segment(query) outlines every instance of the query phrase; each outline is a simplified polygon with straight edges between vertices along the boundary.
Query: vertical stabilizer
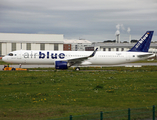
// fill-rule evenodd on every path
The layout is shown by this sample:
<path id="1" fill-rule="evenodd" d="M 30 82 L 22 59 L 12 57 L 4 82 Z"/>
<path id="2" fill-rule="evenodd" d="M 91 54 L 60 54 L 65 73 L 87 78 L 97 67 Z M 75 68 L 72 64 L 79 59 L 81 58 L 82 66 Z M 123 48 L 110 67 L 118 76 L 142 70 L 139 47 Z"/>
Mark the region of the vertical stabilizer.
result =
<path id="1" fill-rule="evenodd" d="M 154 31 L 147 31 L 140 39 L 135 45 L 135 46 L 130 49 L 129 51 L 132 52 L 130 51 L 135 52 L 148 52 L 152 38 Z"/>

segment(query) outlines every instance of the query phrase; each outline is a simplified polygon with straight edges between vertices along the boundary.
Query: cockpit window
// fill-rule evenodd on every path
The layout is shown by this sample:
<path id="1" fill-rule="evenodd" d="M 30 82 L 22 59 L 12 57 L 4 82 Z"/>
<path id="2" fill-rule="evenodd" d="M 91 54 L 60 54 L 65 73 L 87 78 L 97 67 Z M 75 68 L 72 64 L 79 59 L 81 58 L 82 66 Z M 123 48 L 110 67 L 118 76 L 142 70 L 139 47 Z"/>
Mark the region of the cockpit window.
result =
<path id="1" fill-rule="evenodd" d="M 12 56 L 13 56 L 13 53 L 10 53 L 7 55 Z"/>

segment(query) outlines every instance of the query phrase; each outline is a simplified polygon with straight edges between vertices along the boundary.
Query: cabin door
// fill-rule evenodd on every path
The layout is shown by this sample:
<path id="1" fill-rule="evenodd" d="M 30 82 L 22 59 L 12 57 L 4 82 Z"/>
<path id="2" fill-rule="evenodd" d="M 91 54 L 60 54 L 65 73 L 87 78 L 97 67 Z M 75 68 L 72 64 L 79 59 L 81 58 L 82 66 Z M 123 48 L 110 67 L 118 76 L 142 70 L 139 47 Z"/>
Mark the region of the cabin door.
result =
<path id="1" fill-rule="evenodd" d="M 129 62 L 130 60 L 130 53 L 128 51 L 126 54 L 126 61 Z"/>
<path id="2" fill-rule="evenodd" d="M 22 53 L 18 52 L 17 57 L 17 59 L 21 59 L 21 54 Z"/>

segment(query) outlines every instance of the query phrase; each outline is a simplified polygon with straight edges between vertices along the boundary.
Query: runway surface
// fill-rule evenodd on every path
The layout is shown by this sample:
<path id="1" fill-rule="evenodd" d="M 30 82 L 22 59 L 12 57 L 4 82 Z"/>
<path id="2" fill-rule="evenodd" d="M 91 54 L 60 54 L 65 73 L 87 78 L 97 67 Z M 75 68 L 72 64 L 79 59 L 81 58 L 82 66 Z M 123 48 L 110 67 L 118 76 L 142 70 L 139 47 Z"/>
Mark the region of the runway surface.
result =
<path id="1" fill-rule="evenodd" d="M 120 66 L 133 67 L 149 66 L 157 66 L 157 63 L 125 63 L 127 64 L 115 65 L 98 65 L 96 66 L 109 67 Z M 21 69 L 22 68 L 40 68 L 38 67 L 42 68 L 45 68 L 54 67 L 54 65 L 22 65 Z M 14 67 L 17 68 L 20 66 L 18 65 L 10 65 L 10 67 Z M 2 70 L 4 66 L 5 65 L 0 65 L 0 70 Z M 85 67 L 87 66 L 82 66 Z"/>

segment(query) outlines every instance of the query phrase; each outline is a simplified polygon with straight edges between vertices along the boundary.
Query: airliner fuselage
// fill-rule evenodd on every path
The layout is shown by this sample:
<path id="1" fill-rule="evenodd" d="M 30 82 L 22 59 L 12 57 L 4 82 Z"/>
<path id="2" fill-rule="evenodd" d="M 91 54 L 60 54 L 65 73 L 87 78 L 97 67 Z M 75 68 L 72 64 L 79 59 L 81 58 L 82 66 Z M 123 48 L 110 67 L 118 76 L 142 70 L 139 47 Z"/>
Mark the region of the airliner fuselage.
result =
<path id="1" fill-rule="evenodd" d="M 27 51 L 21 50 L 19 51 L 13 51 L 3 58 L 3 61 L 5 61 L 9 63 L 28 64 L 43 64 L 54 65 L 55 63 L 55 61 L 61 61 L 59 60 L 65 61 L 71 59 L 76 59 L 82 57 L 86 57 L 93 53 L 89 51 Z M 126 63 L 131 62 L 142 60 L 148 58 L 148 56 L 150 53 L 138 52 L 113 52 L 97 51 L 93 58 L 91 57 L 83 61 L 80 65 L 110 65 Z M 147 55 L 144 57 L 139 57 L 139 55 Z M 153 57 L 154 55 L 150 56 L 149 57 Z"/>

